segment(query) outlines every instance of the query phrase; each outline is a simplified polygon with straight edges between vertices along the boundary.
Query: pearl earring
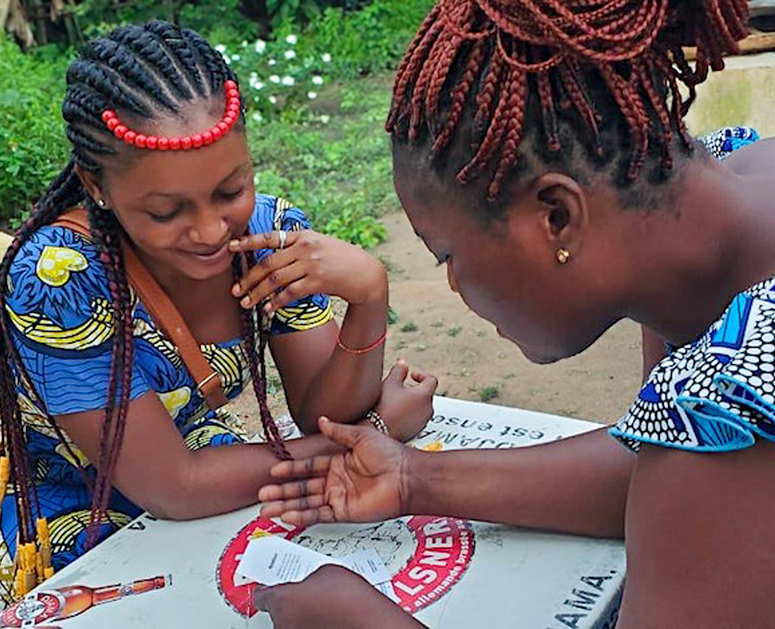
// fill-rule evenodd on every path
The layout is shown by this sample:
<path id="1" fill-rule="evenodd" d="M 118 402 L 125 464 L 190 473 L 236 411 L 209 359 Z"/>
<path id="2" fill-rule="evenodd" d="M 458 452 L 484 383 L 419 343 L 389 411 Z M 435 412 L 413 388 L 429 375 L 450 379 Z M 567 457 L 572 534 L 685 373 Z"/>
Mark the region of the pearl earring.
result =
<path id="1" fill-rule="evenodd" d="M 571 256 L 570 252 L 565 248 L 561 248 L 557 250 L 556 255 L 557 261 L 561 264 L 566 264 L 569 260 Z"/>

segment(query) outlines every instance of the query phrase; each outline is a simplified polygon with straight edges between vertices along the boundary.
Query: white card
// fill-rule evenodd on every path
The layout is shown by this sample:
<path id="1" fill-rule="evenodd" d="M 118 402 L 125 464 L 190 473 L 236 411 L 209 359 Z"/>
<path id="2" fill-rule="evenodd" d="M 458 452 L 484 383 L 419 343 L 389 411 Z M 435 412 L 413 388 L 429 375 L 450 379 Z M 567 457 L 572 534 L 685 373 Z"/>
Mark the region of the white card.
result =
<path id="1" fill-rule="evenodd" d="M 236 570 L 238 575 L 267 586 L 301 581 L 323 565 L 330 564 L 342 564 L 326 555 L 306 548 L 278 536 L 273 535 L 250 540 Z"/>
<path id="2" fill-rule="evenodd" d="M 377 586 L 379 584 L 390 581 L 391 577 L 384 563 L 375 550 L 369 548 L 338 559 L 342 565 L 361 576 L 373 585 Z"/>

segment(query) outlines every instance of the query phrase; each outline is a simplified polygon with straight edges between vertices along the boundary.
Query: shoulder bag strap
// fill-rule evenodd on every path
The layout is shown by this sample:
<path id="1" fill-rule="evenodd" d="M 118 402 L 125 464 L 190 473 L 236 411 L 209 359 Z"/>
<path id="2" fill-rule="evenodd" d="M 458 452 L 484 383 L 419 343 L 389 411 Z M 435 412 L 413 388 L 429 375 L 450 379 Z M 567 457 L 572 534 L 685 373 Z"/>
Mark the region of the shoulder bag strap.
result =
<path id="1" fill-rule="evenodd" d="M 177 347 L 183 361 L 197 385 L 197 389 L 210 408 L 214 410 L 229 402 L 219 376 L 212 368 L 203 355 L 200 347 L 176 307 L 145 266 L 125 238 L 121 238 L 121 242 L 128 280 L 156 323 Z M 77 208 L 67 212 L 53 223 L 91 238 L 87 212 L 82 208 Z"/>

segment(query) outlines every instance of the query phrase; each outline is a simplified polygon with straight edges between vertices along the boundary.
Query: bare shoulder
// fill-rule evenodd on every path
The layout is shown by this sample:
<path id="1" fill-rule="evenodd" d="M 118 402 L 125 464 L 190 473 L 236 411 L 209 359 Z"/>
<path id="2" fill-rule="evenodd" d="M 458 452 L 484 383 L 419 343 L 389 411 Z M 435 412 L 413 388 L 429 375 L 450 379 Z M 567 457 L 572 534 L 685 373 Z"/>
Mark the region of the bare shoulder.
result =
<path id="1" fill-rule="evenodd" d="M 775 609 L 775 537 L 772 532 L 775 515 L 775 443 L 761 442 L 751 449 L 730 453 L 700 454 L 644 445 L 632 476 L 627 506 L 626 537 L 628 560 L 627 585 L 619 629 L 668 629 L 674 627 L 713 627 L 721 629 L 757 629 L 772 626 Z"/>
<path id="2" fill-rule="evenodd" d="M 739 175 L 772 175 L 775 171 L 772 164 L 775 163 L 775 138 L 766 138 L 746 146 L 735 151 L 723 161 L 724 165 Z"/>

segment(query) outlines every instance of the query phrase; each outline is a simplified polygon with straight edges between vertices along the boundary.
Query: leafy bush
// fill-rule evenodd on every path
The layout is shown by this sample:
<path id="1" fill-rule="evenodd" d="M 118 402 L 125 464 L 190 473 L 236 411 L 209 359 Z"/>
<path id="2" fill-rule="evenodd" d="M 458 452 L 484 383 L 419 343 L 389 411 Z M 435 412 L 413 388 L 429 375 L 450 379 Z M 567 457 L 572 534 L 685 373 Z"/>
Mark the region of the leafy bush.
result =
<path id="1" fill-rule="evenodd" d="M 332 56 L 332 66 L 330 71 L 339 77 L 352 77 L 394 67 L 402 57 L 408 45 L 425 16 L 433 6 L 435 0 L 375 0 L 358 11 L 347 12 L 339 8 L 329 8 L 324 11 L 322 17 L 312 22 L 303 30 L 299 45 L 299 54 L 314 57 L 326 54 Z"/>
<path id="2" fill-rule="evenodd" d="M 217 44 L 216 48 L 236 72 L 240 79 L 243 98 L 251 113 L 253 119 L 258 122 L 266 118 L 280 117 L 284 120 L 292 120 L 304 115 L 308 102 L 317 98 L 319 89 L 328 81 L 326 74 L 332 59 L 330 55 L 298 54 L 297 49 L 299 37 L 289 31 L 284 37 L 269 41 L 258 39 L 254 42 L 243 41 L 238 45 Z"/>
<path id="3" fill-rule="evenodd" d="M 248 120 L 248 139 L 256 165 L 256 187 L 261 192 L 282 196 L 307 211 L 316 229 L 370 249 L 386 238 L 386 231 L 377 218 L 396 207 L 391 175 L 391 158 L 388 138 L 381 128 L 389 101 L 391 81 L 378 77 L 358 81 L 340 90 L 328 89 L 310 110 L 311 118 L 293 122 L 274 120 L 258 124 Z"/>
<path id="4" fill-rule="evenodd" d="M 68 158 L 69 146 L 64 133 L 64 125 L 60 111 L 64 90 L 65 70 L 69 59 L 50 55 L 47 49 L 36 51 L 35 55 L 21 53 L 16 45 L 0 37 L 0 221 L 17 226 L 20 219 L 40 197 L 49 183 L 60 171 Z"/>

